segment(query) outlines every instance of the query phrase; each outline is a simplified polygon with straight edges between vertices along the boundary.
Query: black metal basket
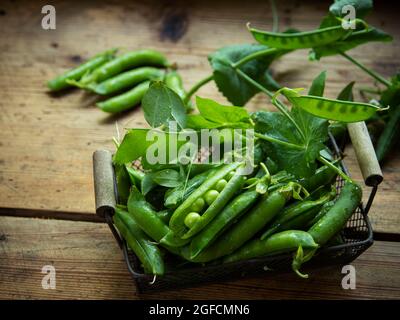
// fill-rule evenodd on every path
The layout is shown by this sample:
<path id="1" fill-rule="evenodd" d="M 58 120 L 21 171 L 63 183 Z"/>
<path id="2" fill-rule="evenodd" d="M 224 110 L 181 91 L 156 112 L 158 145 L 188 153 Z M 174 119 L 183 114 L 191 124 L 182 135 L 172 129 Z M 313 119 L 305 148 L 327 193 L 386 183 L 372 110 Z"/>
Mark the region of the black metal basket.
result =
<path id="1" fill-rule="evenodd" d="M 273 274 L 273 272 L 290 270 L 293 254 L 281 254 L 243 261 L 228 263 L 223 265 L 209 265 L 201 266 L 197 264 L 187 263 L 183 265 L 174 265 L 173 269 L 168 270 L 168 263 L 165 275 L 156 278 L 152 275 L 145 274 L 137 257 L 128 247 L 115 228 L 112 221 L 116 196 L 116 187 L 115 178 L 113 178 L 113 195 L 108 194 L 109 198 L 113 196 L 113 204 L 105 204 L 111 200 L 98 199 L 99 188 L 104 190 L 104 186 L 97 186 L 99 182 L 95 181 L 97 213 L 104 217 L 121 248 L 128 268 L 133 277 L 139 292 L 170 289 L 180 287 L 186 287 L 212 281 L 231 280 L 248 276 L 260 276 Z M 312 268 L 329 265 L 340 265 L 347 264 L 355 259 L 373 244 L 373 235 L 372 228 L 367 215 L 377 190 L 378 184 L 383 180 L 379 178 L 373 179 L 373 183 L 368 183 L 373 187 L 365 208 L 362 203 L 355 211 L 348 221 L 346 226 L 341 233 L 343 244 L 322 248 L 306 265 Z M 344 184 L 343 179 L 339 177 L 336 182 L 337 194 L 339 194 Z M 338 156 L 341 152 L 331 135 L 331 143 L 332 149 Z M 96 180 L 96 170 L 104 172 L 104 166 L 97 167 L 95 162 L 95 180 Z M 109 178 L 102 176 L 97 180 L 102 180 L 102 184 Z M 342 161 L 342 168 L 348 174 L 346 167 Z M 111 154 L 108 161 L 111 162 Z M 106 167 L 110 169 L 110 163 Z"/>

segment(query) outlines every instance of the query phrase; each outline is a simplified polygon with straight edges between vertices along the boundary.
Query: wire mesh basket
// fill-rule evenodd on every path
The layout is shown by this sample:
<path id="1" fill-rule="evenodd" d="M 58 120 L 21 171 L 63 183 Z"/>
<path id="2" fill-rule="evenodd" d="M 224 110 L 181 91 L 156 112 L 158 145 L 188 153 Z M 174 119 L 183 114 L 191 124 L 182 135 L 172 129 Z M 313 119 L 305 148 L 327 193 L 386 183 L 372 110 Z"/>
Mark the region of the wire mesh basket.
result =
<path id="1" fill-rule="evenodd" d="M 105 219 L 123 252 L 124 257 L 129 271 L 132 275 L 139 292 L 155 290 L 165 290 L 180 287 L 186 287 L 207 282 L 230 280 L 251 276 L 262 276 L 276 272 L 290 270 L 293 254 L 278 254 L 254 259 L 223 264 L 212 264 L 201 266 L 191 263 L 179 264 L 166 261 L 166 273 L 161 277 L 156 278 L 152 275 L 145 274 L 139 260 L 128 247 L 115 228 L 112 221 L 117 195 L 116 182 L 111 160 L 111 153 L 101 150 L 94 153 L 94 170 L 96 203 L 97 213 Z M 341 232 L 342 243 L 338 245 L 333 245 L 320 249 L 316 255 L 306 265 L 311 268 L 329 265 L 340 265 L 347 264 L 355 259 L 373 244 L 373 231 L 367 215 L 382 177 L 376 158 L 371 160 L 374 166 L 362 164 L 362 152 L 373 150 L 371 142 L 364 123 L 360 123 L 348 128 L 366 184 L 373 187 L 366 205 L 360 204 L 348 221 L 345 228 Z M 334 138 L 330 136 L 331 150 L 338 156 L 342 153 Z M 339 195 L 344 184 L 344 180 L 339 176 L 336 181 L 337 196 Z M 349 174 L 342 160 L 341 165 L 344 171 Z"/>

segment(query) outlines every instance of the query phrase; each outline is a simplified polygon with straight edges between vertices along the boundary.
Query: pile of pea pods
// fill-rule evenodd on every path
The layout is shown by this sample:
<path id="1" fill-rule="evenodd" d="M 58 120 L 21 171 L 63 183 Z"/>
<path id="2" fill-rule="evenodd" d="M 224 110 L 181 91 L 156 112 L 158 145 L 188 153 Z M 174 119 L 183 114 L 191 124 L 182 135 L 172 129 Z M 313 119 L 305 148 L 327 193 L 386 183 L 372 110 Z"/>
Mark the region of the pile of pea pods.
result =
<path id="1" fill-rule="evenodd" d="M 119 202 L 113 217 L 115 226 L 140 261 L 145 273 L 161 276 L 184 262 L 192 265 L 223 264 L 284 253 L 294 253 L 292 267 L 299 276 L 305 277 L 309 276 L 300 272 L 301 265 L 312 258 L 316 251 L 323 246 L 344 243 L 339 233 L 361 201 L 361 188 L 353 182 L 347 181 L 341 193 L 337 198 L 335 185 L 337 173 L 331 166 L 321 165 L 312 177 L 299 179 L 284 171 L 278 171 L 276 163 L 260 151 L 252 171 L 243 173 L 244 162 L 223 163 L 197 167 L 188 176 L 187 183 L 173 187 L 159 186 L 149 191 L 144 191 L 143 182 L 152 171 L 144 173 L 133 165 L 124 166 L 125 183 L 118 172 Z"/>
<path id="2" fill-rule="evenodd" d="M 77 87 L 98 94 L 106 99 L 95 104 L 102 110 L 109 113 L 119 113 L 133 108 L 139 105 L 152 80 L 162 80 L 183 99 L 185 93 L 180 75 L 173 69 L 174 65 L 170 64 L 163 54 L 155 50 L 139 50 L 127 52 L 117 56 L 117 49 L 111 49 L 94 56 L 79 66 L 47 82 L 48 88 L 52 91 L 58 91 L 73 87 Z"/>

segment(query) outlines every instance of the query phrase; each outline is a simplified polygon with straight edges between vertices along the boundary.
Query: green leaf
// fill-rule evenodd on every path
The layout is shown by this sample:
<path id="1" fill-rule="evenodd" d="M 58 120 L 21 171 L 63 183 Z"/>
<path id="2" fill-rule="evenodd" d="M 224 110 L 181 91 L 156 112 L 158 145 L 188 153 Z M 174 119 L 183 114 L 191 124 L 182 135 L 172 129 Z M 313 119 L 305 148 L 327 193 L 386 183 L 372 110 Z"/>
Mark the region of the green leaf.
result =
<path id="1" fill-rule="evenodd" d="M 324 149 L 324 142 L 326 141 L 328 132 L 327 130 L 328 124 L 326 120 L 315 117 L 300 109 L 294 107 L 291 112 L 292 116 L 306 135 L 304 141 L 292 124 L 287 121 L 285 116 L 280 113 L 272 112 L 259 111 L 253 114 L 252 118 L 255 123 L 255 129 L 257 132 L 267 134 L 272 137 L 302 147 L 300 150 L 291 148 L 286 146 L 269 142 L 264 142 L 263 144 L 269 157 L 276 162 L 280 170 L 284 170 L 298 177 L 307 177 L 312 175 L 316 168 L 316 159 L 319 155 L 320 150 Z"/>
<path id="2" fill-rule="evenodd" d="M 153 181 L 159 185 L 170 188 L 176 187 L 184 183 L 184 179 L 182 179 L 182 175 L 178 172 L 175 170 L 170 169 L 166 169 L 164 170 L 158 171 L 150 174 L 153 180 Z"/>
<path id="3" fill-rule="evenodd" d="M 337 17 L 343 17 L 347 15 L 348 11 L 342 12 L 342 8 L 345 6 L 350 5 L 354 7 L 356 15 L 356 18 L 360 18 L 362 19 L 372 10 L 373 6 L 373 1 L 371 0 L 335 0 L 333 4 L 331 5 L 329 9 L 330 13 Z"/>
<path id="4" fill-rule="evenodd" d="M 176 121 L 181 128 L 185 128 L 186 124 L 186 110 L 183 102 L 179 95 L 169 88 L 161 81 L 153 81 L 143 98 L 142 103 L 142 108 L 144 112 L 144 117 L 151 127 L 158 127 L 162 125 L 168 125 L 168 121 Z"/>
<path id="5" fill-rule="evenodd" d="M 149 174 L 146 174 L 141 182 L 141 191 L 143 195 L 145 195 L 157 186 L 157 185 L 152 178 L 151 173 L 147 173 Z"/>
<path id="6" fill-rule="evenodd" d="M 354 81 L 352 82 L 351 82 L 343 88 L 341 92 L 339 94 L 337 98 L 337 100 L 350 101 L 354 101 L 353 88 L 353 87 L 355 83 Z"/>
<path id="7" fill-rule="evenodd" d="M 318 96 L 323 96 L 324 91 L 325 87 L 326 73 L 326 71 L 323 71 L 314 79 L 308 93 L 309 95 Z"/>
<path id="8" fill-rule="evenodd" d="M 212 68 L 214 80 L 219 90 L 233 105 L 242 106 L 246 104 L 259 90 L 255 88 L 240 77 L 232 66 L 232 64 L 253 53 L 268 49 L 267 46 L 256 44 L 246 44 L 242 45 L 235 45 L 224 47 L 210 54 L 208 58 Z M 274 91 L 280 88 L 276 82 L 271 80 L 271 77 L 267 70 L 271 62 L 287 52 L 282 50 L 280 52 L 260 57 L 246 63 L 239 68 L 241 70 L 256 81 L 260 83 L 268 89 Z"/>
<path id="9" fill-rule="evenodd" d="M 391 83 L 392 85 L 382 92 L 380 100 L 381 105 L 384 106 L 388 106 L 395 107 L 399 105 L 400 105 L 400 73 L 391 78 Z"/>
<path id="10" fill-rule="evenodd" d="M 187 127 L 194 129 L 232 128 L 249 128 L 251 125 L 249 121 L 250 117 L 247 111 L 241 107 L 222 105 L 210 99 L 201 98 L 197 96 L 196 98 L 196 102 L 200 115 L 189 115 L 187 119 Z"/>
<path id="11" fill-rule="evenodd" d="M 371 27 L 367 30 L 360 30 L 354 32 L 344 40 L 337 41 L 331 44 L 326 46 L 316 47 L 311 50 L 308 57 L 312 60 L 318 60 L 323 57 L 339 54 L 337 53 L 341 52 L 345 52 L 358 46 L 364 44 L 371 42 L 385 42 L 392 41 L 393 37 L 383 31 L 376 28 Z"/>
<path id="12" fill-rule="evenodd" d="M 145 155 L 146 151 L 148 147 L 152 142 L 147 141 L 146 138 L 149 129 L 130 129 L 125 135 L 113 159 L 114 163 L 122 165 L 136 160 Z"/>
<path id="13" fill-rule="evenodd" d="M 197 130 L 204 129 L 212 129 L 220 127 L 222 125 L 219 123 L 213 122 L 205 119 L 203 116 L 199 115 L 188 115 L 187 120 L 187 128 L 189 128 Z"/>
<path id="14" fill-rule="evenodd" d="M 223 124 L 226 123 L 245 122 L 249 120 L 249 116 L 248 112 L 244 109 L 240 107 L 230 106 L 225 106 L 218 103 L 210 99 L 201 98 L 197 96 L 196 101 L 197 107 L 201 115 L 207 120 Z"/>

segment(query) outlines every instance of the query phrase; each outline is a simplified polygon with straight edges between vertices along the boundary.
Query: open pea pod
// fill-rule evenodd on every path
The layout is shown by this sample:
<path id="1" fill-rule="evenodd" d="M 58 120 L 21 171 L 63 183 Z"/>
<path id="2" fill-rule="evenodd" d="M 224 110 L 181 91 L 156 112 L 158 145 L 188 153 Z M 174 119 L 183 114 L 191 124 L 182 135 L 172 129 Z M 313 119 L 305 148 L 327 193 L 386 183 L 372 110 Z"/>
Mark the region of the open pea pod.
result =
<path id="1" fill-rule="evenodd" d="M 299 92 L 303 89 L 297 89 L 283 88 L 278 90 L 273 98 L 275 100 L 277 95 L 282 94 L 296 107 L 300 108 L 318 117 L 333 120 L 347 122 L 347 123 L 363 121 L 373 116 L 377 112 L 387 110 L 389 107 L 381 108 L 373 104 L 367 103 L 355 102 L 332 99 L 317 96 L 307 95 L 301 95 Z"/>

